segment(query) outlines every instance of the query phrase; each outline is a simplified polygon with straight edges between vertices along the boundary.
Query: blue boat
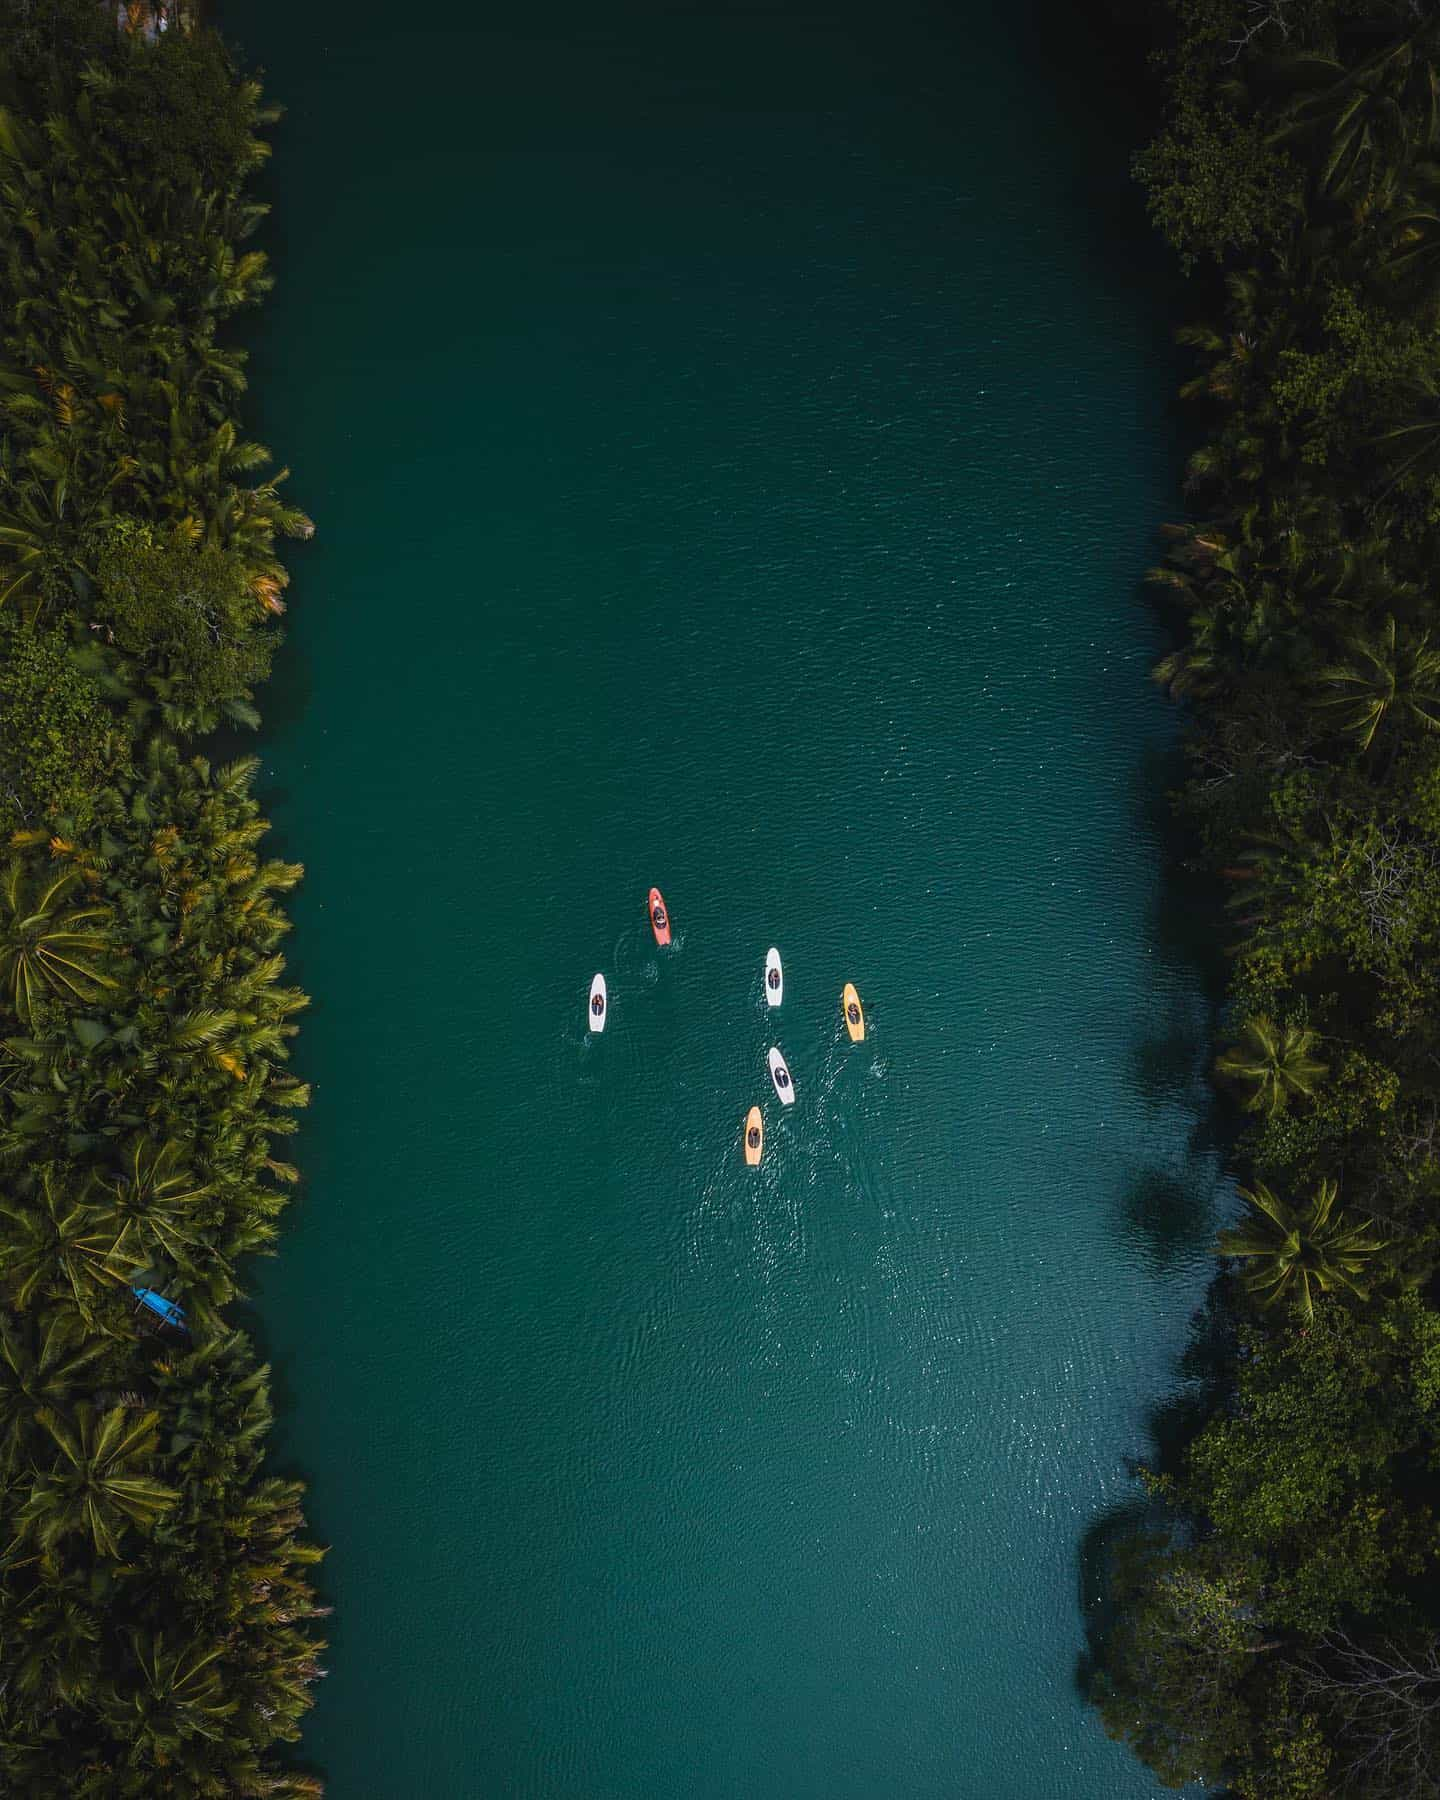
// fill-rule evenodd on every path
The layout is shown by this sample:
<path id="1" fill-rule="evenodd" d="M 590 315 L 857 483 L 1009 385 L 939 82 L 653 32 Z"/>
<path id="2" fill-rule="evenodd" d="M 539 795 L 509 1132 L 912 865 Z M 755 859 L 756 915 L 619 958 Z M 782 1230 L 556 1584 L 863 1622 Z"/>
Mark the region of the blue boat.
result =
<path id="1" fill-rule="evenodd" d="M 182 1330 L 186 1328 L 185 1312 L 178 1304 L 155 1291 L 147 1288 L 135 1287 L 131 1289 L 141 1306 L 156 1316 L 165 1324 Z"/>

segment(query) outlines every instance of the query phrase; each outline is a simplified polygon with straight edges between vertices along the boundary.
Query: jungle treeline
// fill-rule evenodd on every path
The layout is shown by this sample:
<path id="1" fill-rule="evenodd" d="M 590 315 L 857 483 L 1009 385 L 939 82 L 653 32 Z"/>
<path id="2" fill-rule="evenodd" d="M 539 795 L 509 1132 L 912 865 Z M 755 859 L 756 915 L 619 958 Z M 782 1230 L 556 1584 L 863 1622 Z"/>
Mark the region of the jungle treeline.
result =
<path id="1" fill-rule="evenodd" d="M 1440 22 L 1433 7 L 1386 0 L 1177 0 L 1164 50 L 1165 121 L 1137 161 L 1153 217 L 1190 272 L 1193 419 L 1200 439 L 1155 577 L 1180 639 L 1155 675 L 1189 710 L 1188 763 L 1179 811 L 1197 862 L 1223 889 L 1226 989 L 1213 1072 L 1232 1112 L 1241 1215 L 1219 1238 L 1221 1282 L 1206 1324 L 1221 1361 L 1192 1426 L 1148 1476 L 1163 1522 L 1120 1544 L 1096 1694 L 1105 1718 L 1167 1785 L 1207 1782 L 1250 1800 L 1415 1800 L 1440 1793 L 1440 738 Z"/>
<path id="2" fill-rule="evenodd" d="M 0 1794 L 18 1797 L 300 1796 L 320 1787 L 276 1757 L 310 1704 L 321 1647 L 298 1484 L 266 1473 L 267 1370 L 227 1316 L 253 1253 L 270 1250 L 295 1170 L 278 1152 L 308 1094 L 287 1060 L 303 995 L 285 981 L 281 900 L 301 871 L 266 855 L 251 758 L 215 760 L 202 749 L 208 734 L 253 727 L 285 600 L 277 538 L 309 535 L 309 521 L 284 501 L 267 451 L 241 433 L 246 359 L 222 340 L 225 321 L 267 291 L 266 258 L 248 245 L 265 209 L 247 195 L 271 114 L 217 37 L 178 15 L 85 0 L 0 0 L 0 1514 Z"/>

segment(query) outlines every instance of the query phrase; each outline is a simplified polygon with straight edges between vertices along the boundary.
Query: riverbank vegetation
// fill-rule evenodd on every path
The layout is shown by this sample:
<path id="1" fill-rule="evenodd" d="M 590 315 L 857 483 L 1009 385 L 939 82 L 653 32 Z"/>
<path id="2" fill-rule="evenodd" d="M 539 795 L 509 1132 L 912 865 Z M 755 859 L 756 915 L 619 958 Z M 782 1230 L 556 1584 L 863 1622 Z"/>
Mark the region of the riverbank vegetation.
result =
<path id="1" fill-rule="evenodd" d="M 270 1249 L 294 1170 L 278 1152 L 308 1094 L 287 1063 L 302 995 L 284 979 L 282 897 L 300 870 L 265 854 L 251 758 L 212 758 L 204 734 L 256 725 L 255 688 L 269 670 L 286 583 L 276 539 L 310 532 L 238 422 L 246 366 L 221 327 L 268 288 L 265 259 L 249 243 L 264 210 L 247 196 L 269 114 L 213 34 L 90 0 L 0 0 L 0 1196 L 0 1791 L 12 1796 L 297 1796 L 319 1786 L 273 1761 L 309 1704 L 320 1647 L 297 1484 L 264 1472 L 268 1373 L 224 1311 L 241 1293 L 248 1255 Z M 183 1332 L 136 1308 L 137 1288 L 184 1309 Z"/>
<path id="2" fill-rule="evenodd" d="M 1191 272 L 1196 317 L 1182 333 L 1198 364 L 1189 388 L 1203 435 L 1156 580 L 1179 611 L 1182 639 L 1156 675 L 1190 710 L 1188 778 L 1179 805 L 1199 862 L 1227 888 L 1228 989 L 1213 1072 L 1233 1103 L 1243 1216 L 1219 1239 L 1226 1370 L 1198 1427 L 1149 1479 L 1169 1522 L 1124 1544 L 1097 1696 L 1105 1717 L 1167 1784 L 1217 1783 L 1248 1800 L 1404 1799 L 1440 1793 L 1440 822 L 1440 21 L 1405 0 L 1177 0 L 1165 126 L 1139 159 L 1153 215 Z"/>

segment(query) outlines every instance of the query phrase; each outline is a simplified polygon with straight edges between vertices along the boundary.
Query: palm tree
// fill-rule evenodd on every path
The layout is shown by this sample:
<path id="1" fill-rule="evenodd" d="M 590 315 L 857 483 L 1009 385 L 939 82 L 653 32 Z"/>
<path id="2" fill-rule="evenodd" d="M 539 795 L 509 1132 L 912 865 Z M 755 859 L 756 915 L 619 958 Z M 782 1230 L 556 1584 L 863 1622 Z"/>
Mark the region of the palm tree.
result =
<path id="1" fill-rule="evenodd" d="M 1312 1097 L 1316 1082 L 1328 1072 L 1328 1065 L 1315 1059 L 1311 1053 L 1319 1041 L 1319 1034 L 1309 1027 L 1293 1025 L 1279 1026 L 1263 1013 L 1246 1020 L 1240 1041 L 1217 1059 L 1216 1070 L 1221 1076 L 1251 1085 L 1252 1091 L 1245 1103 L 1247 1111 L 1281 1112 L 1292 1097 Z"/>
<path id="2" fill-rule="evenodd" d="M 75 1706 L 87 1704 L 94 1692 L 100 1659 L 96 1652 L 102 1636 L 98 1598 L 91 1577 L 77 1569 L 53 1579 L 42 1579 L 14 1613 L 18 1654 L 13 1677 L 21 1693 L 32 1700 Z"/>
<path id="3" fill-rule="evenodd" d="M 1369 749 L 1383 723 L 1402 716 L 1429 730 L 1440 729 L 1440 651 L 1429 649 L 1429 631 L 1402 638 L 1392 615 L 1376 639 L 1356 636 L 1348 644 L 1351 660 L 1324 668 L 1319 679 L 1340 691 L 1320 704 L 1343 708 L 1343 726 L 1359 740 L 1361 750 Z"/>
<path id="4" fill-rule="evenodd" d="M 35 594 L 37 603 L 30 616 L 39 610 L 38 603 L 47 574 L 73 567 L 76 546 L 66 531 L 63 487 L 57 482 L 49 493 L 28 486 L 16 488 L 0 516 L 0 553 L 5 559 L 0 604 L 27 593 Z"/>
<path id="5" fill-rule="evenodd" d="M 39 409 L 19 473 L 0 472 L 0 606 L 13 599 L 31 624 L 53 606 L 73 601 L 76 577 L 91 578 L 89 530 L 112 512 L 117 491 L 133 480 L 138 466 L 129 454 L 105 446 L 105 438 L 82 430 L 76 411 L 84 402 L 68 382 L 56 379 L 54 371 L 45 370 L 34 379 L 39 392 L 12 396 L 5 409 L 11 419 L 25 418 L 25 401 Z"/>
<path id="6" fill-rule="evenodd" d="M 92 1002 L 101 990 L 116 988 L 118 984 L 95 966 L 110 952 L 109 909 L 100 903 L 67 908 L 62 903 L 80 878 L 75 869 L 30 880 L 24 860 L 17 858 L 0 875 L 0 979 L 6 984 L 14 1012 L 27 1023 L 33 1022 L 38 1004 L 47 997 L 69 1004 Z"/>
<path id="7" fill-rule="evenodd" d="M 29 1185 L 29 1192 L 19 1191 L 0 1199 L 0 1282 L 8 1288 L 10 1305 L 24 1312 L 37 1298 L 67 1298 L 86 1325 L 94 1322 L 94 1302 L 109 1283 L 123 1284 L 133 1263 L 118 1250 L 113 1224 L 83 1185 L 77 1196 L 69 1190 L 68 1172 L 54 1165 L 44 1165 Z"/>
<path id="8" fill-rule="evenodd" d="M 1371 1235 L 1370 1223 L 1348 1224 L 1336 1210 L 1338 1187 L 1334 1181 L 1322 1178 L 1310 1200 L 1296 1207 L 1278 1198 L 1263 1182 L 1238 1190 L 1255 1212 L 1242 1226 L 1221 1232 L 1216 1244 L 1219 1254 L 1254 1261 L 1244 1278 L 1246 1288 L 1264 1309 L 1287 1298 L 1307 1325 L 1314 1317 L 1314 1293 L 1340 1292 L 1363 1300 L 1368 1290 L 1361 1277 L 1376 1254 L 1386 1248 L 1385 1242 Z"/>
<path id="9" fill-rule="evenodd" d="M 138 1682 L 113 1696 L 117 1726 L 161 1767 L 173 1759 L 187 1738 L 220 1739 L 225 1735 L 225 1723 L 239 1706 L 239 1699 L 226 1694 L 226 1684 L 216 1666 L 225 1651 L 225 1644 L 195 1640 L 171 1649 L 162 1633 L 132 1633 L 131 1642 Z"/>
<path id="10" fill-rule="evenodd" d="M 1164 564 L 1148 572 L 1147 580 L 1184 597 L 1189 609 L 1189 641 L 1157 664 L 1152 677 L 1174 695 L 1210 696 L 1241 680 L 1247 670 L 1291 664 L 1295 656 L 1296 620 L 1340 604 L 1357 582 L 1380 580 L 1371 545 L 1357 552 L 1339 542 L 1336 523 L 1326 507 L 1301 487 L 1278 495 L 1258 497 L 1236 517 L 1195 526 L 1167 527 L 1172 543 Z M 1386 579 L 1385 593 L 1397 592 L 1398 584 Z"/>
<path id="11" fill-rule="evenodd" d="M 1233 271 L 1224 278 L 1229 296 L 1224 332 L 1205 322 L 1180 327 L 1175 334 L 1177 341 L 1216 359 L 1203 373 L 1182 385 L 1180 392 L 1183 398 L 1211 397 L 1227 401 L 1238 400 L 1262 340 L 1271 340 L 1278 329 L 1283 329 L 1287 315 L 1267 289 L 1258 270 Z M 1276 345 L 1268 342 L 1272 354 Z"/>
<path id="12" fill-rule="evenodd" d="M 1272 80 L 1285 82 L 1297 94 L 1286 109 L 1285 123 L 1270 138 L 1273 144 L 1305 143 L 1316 154 L 1319 192 L 1354 208 L 1387 193 L 1408 164 L 1433 150 L 1437 129 L 1434 73 L 1417 33 L 1389 43 L 1365 60 L 1350 64 L 1308 52 L 1272 60 L 1268 70 Z"/>
<path id="13" fill-rule="evenodd" d="M 1232 664 L 1219 647 L 1220 635 L 1216 614 L 1208 608 L 1191 613 L 1188 641 L 1161 658 L 1151 669 L 1151 679 L 1174 699 L 1212 697 L 1224 687 L 1232 672 Z"/>
<path id="14" fill-rule="evenodd" d="M 171 1422 L 169 1445 L 177 1478 L 182 1483 L 188 1504 L 210 1505 L 221 1493 L 239 1488 L 257 1471 L 264 1454 L 264 1440 L 273 1420 L 268 1391 L 268 1366 L 255 1363 L 249 1343 L 240 1332 L 225 1330 L 186 1352 L 155 1365 L 156 1399 Z"/>
<path id="15" fill-rule="evenodd" d="M 1398 284 L 1403 300 L 1420 308 L 1433 286 L 1435 268 L 1440 257 L 1440 165 L 1426 160 L 1410 168 L 1395 210 L 1384 221 L 1386 244 L 1378 265 L 1380 273 Z"/>
<path id="16" fill-rule="evenodd" d="M 70 1403 L 81 1377 L 89 1372 L 93 1379 L 93 1363 L 111 1348 L 106 1338 L 95 1336 L 86 1337 L 77 1330 L 74 1316 L 57 1308 L 36 1322 L 25 1323 L 7 1318 L 0 1322 L 0 1471 L 12 1471 L 24 1454 L 36 1416 L 43 1407 L 60 1408 Z"/>
<path id="17" fill-rule="evenodd" d="M 179 1493 L 147 1472 L 155 1451 L 160 1414 L 150 1411 L 136 1415 L 122 1405 L 103 1412 L 83 1402 L 69 1419 L 43 1407 L 36 1419 L 52 1438 L 59 1454 L 51 1468 L 37 1473 L 30 1496 L 17 1515 L 17 1535 L 10 1549 L 32 1542 L 47 1562 L 62 1539 L 75 1533 L 88 1537 L 97 1554 L 118 1559 L 120 1539 L 131 1525 L 147 1531 L 174 1505 Z"/>
<path id="18" fill-rule="evenodd" d="M 1382 497 L 1387 496 L 1409 478 L 1424 482 L 1440 473 L 1440 413 L 1436 409 L 1436 396 L 1432 387 L 1413 391 L 1409 411 L 1416 416 L 1408 423 L 1382 432 L 1373 440 L 1374 446 L 1389 470 L 1389 479 L 1384 488 Z"/>
<path id="19" fill-rule="evenodd" d="M 200 1208 L 213 1191 L 210 1184 L 199 1182 L 181 1162 L 182 1149 L 172 1138 L 158 1143 L 137 1137 L 126 1150 L 121 1174 L 98 1183 L 96 1197 L 107 1203 L 119 1252 L 136 1266 L 152 1267 L 167 1261 L 185 1273 L 193 1272 L 204 1249 L 205 1230 Z"/>

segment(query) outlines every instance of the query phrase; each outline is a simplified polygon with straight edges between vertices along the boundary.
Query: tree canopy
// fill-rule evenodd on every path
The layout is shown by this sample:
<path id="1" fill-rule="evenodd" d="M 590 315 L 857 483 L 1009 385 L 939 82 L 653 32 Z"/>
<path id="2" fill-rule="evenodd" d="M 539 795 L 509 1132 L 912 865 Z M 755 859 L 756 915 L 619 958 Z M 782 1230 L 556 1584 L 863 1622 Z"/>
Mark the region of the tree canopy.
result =
<path id="1" fill-rule="evenodd" d="M 1400 0 L 1176 0 L 1174 37 L 1162 54 L 1168 114 L 1137 164 L 1155 220 L 1192 274 L 1198 319 L 1179 332 L 1200 363 L 1187 388 L 1201 436 L 1155 582 L 1176 638 L 1155 676 L 1187 709 L 1189 772 L 1178 803 L 1195 862 L 1224 881 L 1229 982 L 1215 1067 L 1246 1211 L 1216 1243 L 1229 1356 L 1210 1401 L 1148 1479 L 1167 1515 L 1123 1544 L 1115 1560 L 1116 1621 L 1103 1652 L 1095 1691 L 1105 1717 L 1169 1786 L 1200 1778 L 1251 1800 L 1405 1800 L 1434 1793 L 1440 1764 L 1440 1603 L 1436 1602 L 1440 1392 L 1440 605 L 1440 19 Z"/>
<path id="2" fill-rule="evenodd" d="M 322 1653 L 299 1485 L 267 1472 L 268 1372 L 224 1311 L 243 1292 L 250 1255 L 270 1252 L 297 1170 L 278 1153 L 309 1093 L 288 1065 L 302 994 L 285 980 L 283 897 L 301 870 L 266 855 L 252 759 L 212 760 L 201 739 L 218 726 L 254 727 L 288 580 L 276 542 L 311 531 L 237 421 L 245 357 L 223 341 L 225 322 L 269 288 L 265 258 L 247 244 L 264 211 L 246 192 L 273 115 L 220 40 L 177 6 L 160 34 L 146 5 L 99 7 L 90 0 L 0 0 L 0 865 L 0 1791 L 15 1796 L 148 1800 L 318 1793 L 319 1782 L 275 1757 L 298 1737 Z M 171 1309 L 169 1325 L 136 1298 L 142 1291 Z"/>

